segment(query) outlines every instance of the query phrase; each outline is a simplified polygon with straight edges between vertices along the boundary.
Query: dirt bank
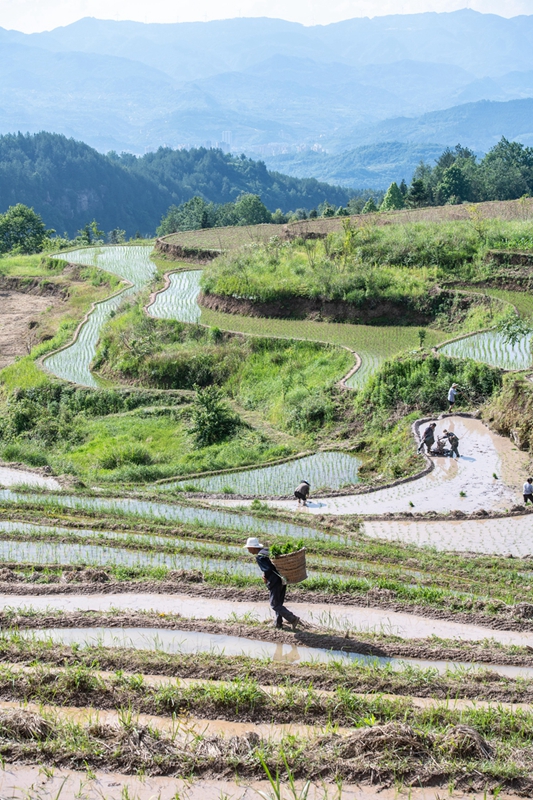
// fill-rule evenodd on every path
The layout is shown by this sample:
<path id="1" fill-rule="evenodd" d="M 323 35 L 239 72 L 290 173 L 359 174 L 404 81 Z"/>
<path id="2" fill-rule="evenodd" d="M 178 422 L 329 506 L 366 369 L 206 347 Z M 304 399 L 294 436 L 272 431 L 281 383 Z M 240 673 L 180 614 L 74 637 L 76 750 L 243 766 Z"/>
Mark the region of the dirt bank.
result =
<path id="1" fill-rule="evenodd" d="M 333 322 L 349 322 L 355 324 L 365 324 L 378 323 L 384 325 L 427 325 L 433 319 L 433 315 L 406 308 L 404 304 L 388 302 L 382 302 L 362 307 L 358 307 L 348 302 L 296 297 L 287 297 L 286 299 L 270 303 L 256 302 L 248 299 L 200 293 L 197 301 L 199 305 L 219 312 L 247 316 L 271 318 L 300 319 Z"/>
<path id="2" fill-rule="evenodd" d="M 55 287 L 55 284 L 47 284 L 32 278 L 32 283 L 27 284 L 28 291 L 22 291 L 18 288 L 7 288 L 11 286 L 17 286 L 21 279 L 14 278 L 0 278 L 0 369 L 10 364 L 18 357 L 27 354 L 33 346 L 43 340 L 48 334 L 41 330 L 40 315 L 52 306 L 58 306 L 61 302 L 61 295 L 54 291 L 50 292 L 48 287 Z"/>

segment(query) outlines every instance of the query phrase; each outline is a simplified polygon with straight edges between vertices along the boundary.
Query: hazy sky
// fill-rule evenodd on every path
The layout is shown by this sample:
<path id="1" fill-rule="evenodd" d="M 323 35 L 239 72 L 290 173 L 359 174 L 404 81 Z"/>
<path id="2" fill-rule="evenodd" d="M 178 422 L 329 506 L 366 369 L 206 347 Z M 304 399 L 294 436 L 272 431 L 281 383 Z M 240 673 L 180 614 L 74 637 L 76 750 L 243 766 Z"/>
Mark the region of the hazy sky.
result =
<path id="1" fill-rule="evenodd" d="M 478 11 L 510 17 L 520 14 L 533 14 L 533 0 L 329 0 L 325 2 L 321 0 L 197 0 L 193 3 L 188 0 L 94 0 L 0 0 L 0 27 L 28 32 L 48 30 L 61 25 L 66 25 L 84 16 L 122 20 L 126 19 L 144 22 L 167 22 L 200 21 L 245 16 L 269 16 L 300 22 L 307 25 L 322 24 L 360 16 L 373 16 L 395 13 L 412 13 L 428 11 L 451 11 L 467 7 Z"/>

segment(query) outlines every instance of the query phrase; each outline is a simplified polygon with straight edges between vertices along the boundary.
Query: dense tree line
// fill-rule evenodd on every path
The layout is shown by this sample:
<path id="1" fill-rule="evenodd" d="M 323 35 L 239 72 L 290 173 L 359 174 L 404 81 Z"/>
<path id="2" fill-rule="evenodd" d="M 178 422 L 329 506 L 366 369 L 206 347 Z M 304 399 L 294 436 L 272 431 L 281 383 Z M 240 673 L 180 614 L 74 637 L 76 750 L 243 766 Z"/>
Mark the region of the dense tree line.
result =
<path id="1" fill-rule="evenodd" d="M 391 184 L 379 209 L 383 211 L 407 207 L 413 208 L 439 205 L 514 199 L 533 194 L 533 148 L 503 138 L 480 161 L 473 151 L 459 144 L 454 148 L 446 148 L 433 167 L 423 162 L 416 169 L 409 187 L 404 182 L 399 186 L 395 183 Z"/>
<path id="2" fill-rule="evenodd" d="M 326 201 L 339 206 L 347 203 L 353 193 L 349 190 L 331 186 L 313 179 L 303 180 L 268 171 L 264 164 L 244 157 L 235 157 L 216 150 L 201 148 L 187 151 L 164 148 L 141 157 L 128 154 L 101 154 L 87 145 L 61 135 L 43 132 L 33 135 L 11 134 L 0 136 L 0 213 L 20 203 L 33 208 L 42 218 L 46 226 L 71 237 L 90 220 L 96 218 L 109 230 L 125 230 L 127 237 L 135 234 L 152 235 L 170 205 L 179 205 L 198 195 L 208 203 L 224 204 L 234 202 L 243 194 L 257 194 L 271 213 L 277 209 L 313 208 Z"/>

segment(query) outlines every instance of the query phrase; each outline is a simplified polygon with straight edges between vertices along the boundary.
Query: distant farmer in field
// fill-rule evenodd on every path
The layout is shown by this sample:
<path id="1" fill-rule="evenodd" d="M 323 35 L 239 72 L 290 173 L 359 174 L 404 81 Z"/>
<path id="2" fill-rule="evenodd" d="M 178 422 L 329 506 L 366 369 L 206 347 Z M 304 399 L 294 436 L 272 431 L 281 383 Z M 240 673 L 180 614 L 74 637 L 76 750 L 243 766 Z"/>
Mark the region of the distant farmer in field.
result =
<path id="1" fill-rule="evenodd" d="M 443 433 L 443 439 L 447 439 L 449 443 L 452 454 L 452 458 L 454 454 L 457 458 L 461 457 L 458 451 L 459 440 L 455 433 L 449 432 L 445 429 Z"/>
<path id="2" fill-rule="evenodd" d="M 310 483 L 304 480 L 299 485 L 295 490 L 294 495 L 298 500 L 298 505 L 303 502 L 303 506 L 307 506 L 307 499 L 309 495 L 310 491 Z"/>
<path id="3" fill-rule="evenodd" d="M 418 453 L 423 452 L 424 444 L 427 448 L 427 452 L 429 455 L 431 448 L 435 442 L 435 433 L 436 423 L 431 423 L 425 430 L 419 447 L 418 449 Z"/>
<path id="4" fill-rule="evenodd" d="M 453 383 L 449 390 L 448 395 L 448 400 L 449 406 L 448 413 L 451 412 L 456 401 L 456 397 L 458 393 L 458 384 Z"/>
<path id="5" fill-rule="evenodd" d="M 528 502 L 533 503 L 533 478 L 529 477 L 524 484 L 523 489 L 523 495 L 524 503 L 526 506 Z"/>
<path id="6" fill-rule="evenodd" d="M 306 627 L 305 623 L 284 606 L 286 591 L 286 581 L 277 571 L 269 556 L 269 550 L 261 544 L 256 537 L 248 538 L 245 548 L 256 557 L 256 561 L 263 574 L 263 580 L 269 589 L 270 599 L 270 605 L 276 616 L 275 628 L 282 629 L 284 619 L 294 627 L 298 626 L 302 627 Z"/>

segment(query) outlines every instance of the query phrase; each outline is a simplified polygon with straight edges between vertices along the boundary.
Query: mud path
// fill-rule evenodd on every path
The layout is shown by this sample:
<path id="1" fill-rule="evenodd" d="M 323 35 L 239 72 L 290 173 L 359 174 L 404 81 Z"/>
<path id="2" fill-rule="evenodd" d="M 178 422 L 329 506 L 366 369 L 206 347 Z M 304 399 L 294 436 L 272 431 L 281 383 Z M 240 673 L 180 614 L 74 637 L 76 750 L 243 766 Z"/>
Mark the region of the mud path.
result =
<path id="1" fill-rule="evenodd" d="M 158 595 L 179 596 L 186 598 L 204 598 L 215 603 L 221 602 L 257 604 L 264 612 L 268 605 L 268 599 L 263 588 L 215 586 L 202 583 L 199 573 L 178 572 L 160 581 L 112 581 L 104 570 L 48 565 L 48 570 L 66 570 L 67 574 L 76 576 L 74 582 L 67 584 L 65 574 L 53 578 L 64 582 L 35 583 L 46 568 L 38 565 L 25 582 L 15 571 L 19 565 L 5 564 L 0 583 L 0 593 L 7 597 L 5 609 L 10 606 L 18 607 L 17 597 L 28 597 L 28 605 L 32 605 L 33 598 L 46 598 L 54 595 L 58 597 L 104 595 L 111 598 L 123 598 L 133 595 L 148 595 L 146 609 L 152 608 L 155 602 L 159 608 Z M 410 619 L 414 616 L 426 620 L 435 620 L 480 628 L 479 635 L 484 631 L 488 638 L 492 631 L 533 632 L 533 620 L 527 616 L 531 609 L 529 604 L 503 607 L 501 612 L 492 614 L 474 610 L 463 611 L 404 602 L 392 598 L 388 590 L 376 590 L 361 594 L 338 593 L 334 605 L 348 608 L 345 614 L 351 614 L 354 607 L 360 609 L 363 616 L 367 609 L 404 614 Z M 288 602 L 291 608 L 297 603 L 309 607 L 310 620 L 331 627 L 328 614 L 332 604 L 332 594 L 297 588 L 292 588 Z M 130 607 L 130 601 L 124 599 L 124 608 Z M 123 602 L 119 599 L 118 606 Z"/>

